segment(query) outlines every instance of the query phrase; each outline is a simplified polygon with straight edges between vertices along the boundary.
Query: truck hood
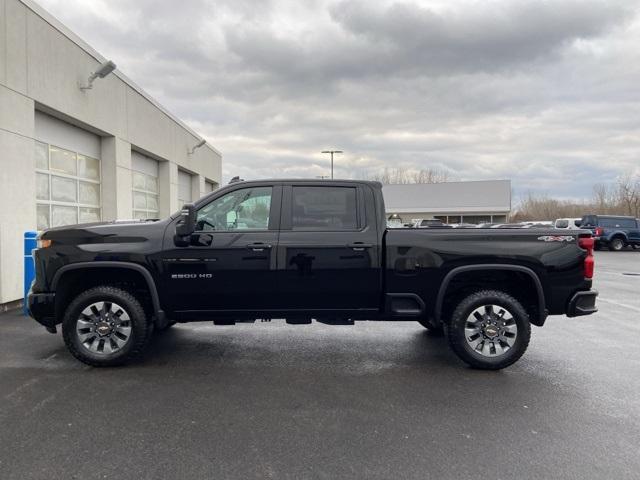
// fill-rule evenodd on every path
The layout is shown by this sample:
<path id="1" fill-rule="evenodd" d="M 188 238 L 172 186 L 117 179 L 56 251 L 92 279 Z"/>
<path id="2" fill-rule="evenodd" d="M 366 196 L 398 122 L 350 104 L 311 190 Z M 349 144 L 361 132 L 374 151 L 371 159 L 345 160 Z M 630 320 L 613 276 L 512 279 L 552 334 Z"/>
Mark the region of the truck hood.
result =
<path id="1" fill-rule="evenodd" d="M 105 222 L 97 222 L 57 227 L 46 230 L 40 235 L 40 239 L 51 240 L 54 244 L 63 245 L 121 243 L 144 242 L 152 238 L 161 237 L 170 219 L 156 221 L 142 220 L 117 220 Z"/>

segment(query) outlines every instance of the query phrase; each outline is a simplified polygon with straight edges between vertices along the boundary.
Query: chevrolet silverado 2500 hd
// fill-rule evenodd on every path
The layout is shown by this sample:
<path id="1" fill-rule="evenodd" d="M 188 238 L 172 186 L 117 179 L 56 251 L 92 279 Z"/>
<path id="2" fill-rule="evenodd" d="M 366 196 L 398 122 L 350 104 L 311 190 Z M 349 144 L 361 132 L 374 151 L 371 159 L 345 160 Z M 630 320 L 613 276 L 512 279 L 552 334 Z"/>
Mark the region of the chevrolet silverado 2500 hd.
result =
<path id="1" fill-rule="evenodd" d="M 270 180 L 237 182 L 213 192 L 166 219 L 156 221 L 110 222 L 52 228 L 41 233 L 34 255 L 37 273 L 27 300 L 31 316 L 53 333 L 61 323 L 64 341 L 73 355 L 85 363 L 97 366 L 121 365 L 142 352 L 153 331 L 165 329 L 177 322 L 209 321 L 225 325 L 280 317 L 293 324 L 319 322 L 344 326 L 358 320 L 389 321 L 417 321 L 433 332 L 444 331 L 455 354 L 476 368 L 499 369 L 516 362 L 526 350 L 530 337 L 530 324 L 542 326 L 549 315 L 579 316 L 594 313 L 597 292 L 592 290 L 593 262 L 593 239 L 589 231 L 560 232 L 552 229 L 387 229 L 381 184 L 367 181 Z"/>

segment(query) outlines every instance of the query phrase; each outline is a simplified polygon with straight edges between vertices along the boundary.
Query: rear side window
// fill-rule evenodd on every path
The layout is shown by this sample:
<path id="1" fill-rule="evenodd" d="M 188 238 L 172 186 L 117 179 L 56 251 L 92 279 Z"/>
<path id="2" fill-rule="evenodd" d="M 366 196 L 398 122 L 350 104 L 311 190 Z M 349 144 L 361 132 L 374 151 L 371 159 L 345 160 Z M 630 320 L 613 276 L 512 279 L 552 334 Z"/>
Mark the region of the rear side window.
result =
<path id="1" fill-rule="evenodd" d="M 586 216 L 582 218 L 581 227 L 594 227 L 598 226 L 597 224 L 597 220 L 595 216 Z"/>
<path id="2" fill-rule="evenodd" d="M 634 219 L 621 219 L 620 218 L 619 223 L 622 228 L 636 228 L 636 223 Z"/>
<path id="3" fill-rule="evenodd" d="M 636 228 L 636 223 L 634 219 L 618 218 L 613 218 L 601 217 L 599 222 L 600 226 L 608 228 Z"/>
<path id="4" fill-rule="evenodd" d="M 358 229 L 357 200 L 357 189 L 353 187 L 326 187 L 322 186 L 299 187 L 294 186 L 292 190 L 292 230 L 325 230 L 329 231 L 354 230 Z"/>

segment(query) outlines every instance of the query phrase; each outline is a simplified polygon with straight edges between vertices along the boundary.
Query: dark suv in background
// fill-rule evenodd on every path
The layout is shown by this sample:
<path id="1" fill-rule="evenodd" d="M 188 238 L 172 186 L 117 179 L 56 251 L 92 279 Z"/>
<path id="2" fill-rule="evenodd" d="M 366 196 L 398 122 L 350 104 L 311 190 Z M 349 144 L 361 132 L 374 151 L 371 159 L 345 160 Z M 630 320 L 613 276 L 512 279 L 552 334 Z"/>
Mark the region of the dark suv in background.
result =
<path id="1" fill-rule="evenodd" d="M 632 217 L 626 216 L 594 215 L 587 215 L 582 218 L 581 224 L 581 228 L 591 230 L 593 234 L 596 244 L 596 248 L 605 246 L 614 251 L 620 251 L 626 246 L 630 245 L 636 247 L 640 246 L 640 223 L 638 219 Z"/>

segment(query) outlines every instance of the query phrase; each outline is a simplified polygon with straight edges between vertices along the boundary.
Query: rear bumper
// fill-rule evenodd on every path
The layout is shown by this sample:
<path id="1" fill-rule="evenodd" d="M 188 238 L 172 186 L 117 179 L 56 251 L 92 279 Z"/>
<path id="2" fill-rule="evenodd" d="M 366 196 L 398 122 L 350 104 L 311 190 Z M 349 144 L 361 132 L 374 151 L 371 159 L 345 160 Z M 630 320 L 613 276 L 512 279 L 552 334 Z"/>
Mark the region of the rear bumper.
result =
<path id="1" fill-rule="evenodd" d="M 55 330 L 56 321 L 55 314 L 55 293 L 36 293 L 29 291 L 27 298 L 28 310 L 31 317 L 35 319 L 39 323 L 44 326 L 49 330 Z"/>
<path id="2" fill-rule="evenodd" d="M 573 317 L 587 315 L 597 312 L 598 310 L 596 306 L 596 298 L 599 293 L 595 290 L 590 290 L 586 291 L 581 291 L 574 294 L 569 303 L 567 313 L 567 317 Z"/>

